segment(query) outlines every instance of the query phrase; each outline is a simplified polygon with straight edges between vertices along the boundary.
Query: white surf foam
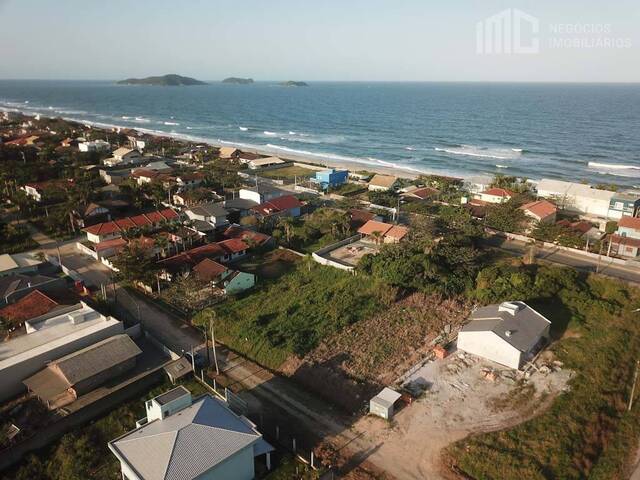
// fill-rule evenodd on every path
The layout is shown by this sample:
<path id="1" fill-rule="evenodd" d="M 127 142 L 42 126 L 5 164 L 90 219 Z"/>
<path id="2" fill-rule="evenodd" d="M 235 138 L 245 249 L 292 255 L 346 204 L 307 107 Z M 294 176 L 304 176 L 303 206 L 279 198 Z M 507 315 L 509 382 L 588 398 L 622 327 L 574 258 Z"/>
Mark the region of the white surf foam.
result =
<path id="1" fill-rule="evenodd" d="M 181 124 L 177 122 L 164 121 L 163 124 L 169 126 L 178 126 Z"/>
<path id="2" fill-rule="evenodd" d="M 277 136 L 277 133 L 275 132 L 268 131 L 264 131 L 263 134 L 267 136 Z"/>
<path id="3" fill-rule="evenodd" d="M 621 164 L 614 164 L 599 162 L 590 162 L 587 163 L 589 168 L 597 171 L 597 173 L 604 175 L 608 175 L 631 178 L 636 178 L 640 177 L 640 166 Z"/>
<path id="4" fill-rule="evenodd" d="M 242 131 L 248 131 L 248 128 L 246 127 L 239 126 L 238 128 Z"/>
<path id="5" fill-rule="evenodd" d="M 459 147 L 448 147 L 444 148 L 440 147 L 435 147 L 434 150 L 437 151 L 455 155 L 461 155 L 482 158 L 488 158 L 502 160 L 508 160 L 518 158 L 521 152 L 516 149 L 494 148 L 489 148 L 466 145 L 462 145 Z"/>
<path id="6" fill-rule="evenodd" d="M 503 169 L 510 168 L 506 165 L 496 164 L 495 166 L 498 168 Z"/>

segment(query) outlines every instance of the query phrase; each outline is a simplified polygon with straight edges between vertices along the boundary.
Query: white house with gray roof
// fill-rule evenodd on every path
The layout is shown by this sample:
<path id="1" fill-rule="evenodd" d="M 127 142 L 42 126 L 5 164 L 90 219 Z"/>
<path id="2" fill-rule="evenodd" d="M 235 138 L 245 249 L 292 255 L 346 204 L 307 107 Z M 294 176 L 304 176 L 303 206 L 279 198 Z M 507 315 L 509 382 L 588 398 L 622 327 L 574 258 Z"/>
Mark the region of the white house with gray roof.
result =
<path id="1" fill-rule="evenodd" d="M 458 334 L 457 345 L 458 349 L 468 352 L 514 369 L 518 369 L 528 360 L 548 341 L 551 322 L 535 310 L 523 302 L 517 301 L 511 301 L 479 308 L 471 314 L 470 322 L 465 325 Z"/>
<path id="2" fill-rule="evenodd" d="M 255 477 L 254 458 L 265 454 L 270 469 L 270 453 L 274 448 L 267 443 L 249 420 L 232 412 L 226 403 L 210 395 L 193 398 L 186 388 L 180 386 L 145 402 L 147 417 L 138 421 L 136 429 L 110 442 L 108 446 L 121 463 L 122 480 L 251 480 Z"/>

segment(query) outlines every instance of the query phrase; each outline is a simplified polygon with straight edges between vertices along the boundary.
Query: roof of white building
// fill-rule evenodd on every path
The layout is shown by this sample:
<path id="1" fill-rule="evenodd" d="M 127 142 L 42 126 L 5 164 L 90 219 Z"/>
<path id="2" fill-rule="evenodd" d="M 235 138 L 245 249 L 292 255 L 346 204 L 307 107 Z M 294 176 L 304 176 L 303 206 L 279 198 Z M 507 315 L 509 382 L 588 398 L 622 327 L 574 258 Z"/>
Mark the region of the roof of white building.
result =
<path id="1" fill-rule="evenodd" d="M 36 318 L 27 321 L 27 330 L 32 332 L 2 343 L 0 350 L 0 370 L 59 347 L 75 340 L 116 325 L 120 323 L 116 318 L 106 317 L 97 312 L 83 302 L 63 310 L 57 310 Z"/>
<path id="2" fill-rule="evenodd" d="M 21 253 L 17 254 L 4 254 L 0 255 L 0 273 L 16 269 L 28 267 L 35 266 L 42 264 L 43 262 L 35 257 L 35 255 L 31 253 Z"/>
<path id="3" fill-rule="evenodd" d="M 523 302 L 516 301 L 486 306 L 479 308 L 472 313 L 470 317 L 471 321 L 462 328 L 461 332 L 492 332 L 517 349 L 523 352 L 529 351 L 537 344 L 544 332 L 551 322 L 535 310 Z"/>
<path id="4" fill-rule="evenodd" d="M 261 434 L 245 419 L 236 415 L 221 401 L 208 395 L 196 400 L 189 406 L 162 419 L 154 420 L 120 437 L 109 444 L 114 453 L 141 477 L 147 480 L 184 480 L 195 479 L 236 453 L 254 444 L 254 454 L 263 453 L 272 449 L 262 438 Z"/>
<path id="5" fill-rule="evenodd" d="M 537 185 L 538 192 L 563 196 L 578 196 L 598 200 L 610 201 L 613 196 L 615 196 L 615 192 L 606 190 L 596 189 L 587 184 L 576 183 L 550 179 L 542 179 Z"/>

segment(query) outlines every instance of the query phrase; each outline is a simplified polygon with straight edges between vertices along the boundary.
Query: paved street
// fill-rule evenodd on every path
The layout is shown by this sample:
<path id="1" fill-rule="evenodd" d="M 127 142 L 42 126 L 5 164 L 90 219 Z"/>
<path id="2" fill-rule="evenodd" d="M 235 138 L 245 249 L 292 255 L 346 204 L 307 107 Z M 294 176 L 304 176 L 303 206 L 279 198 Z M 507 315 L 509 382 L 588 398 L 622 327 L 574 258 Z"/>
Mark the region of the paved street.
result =
<path id="1" fill-rule="evenodd" d="M 577 270 L 587 272 L 594 272 L 599 271 L 599 273 L 626 281 L 640 284 L 640 262 L 636 268 L 623 266 L 611 263 L 610 259 L 603 255 L 598 268 L 598 260 L 577 254 L 552 248 L 546 248 L 536 247 L 536 258 L 542 260 L 561 265 L 573 267 Z M 485 244 L 499 249 L 515 256 L 523 256 L 526 251 L 529 247 L 527 243 L 515 240 L 509 240 L 498 236 L 494 236 L 484 240 Z"/>

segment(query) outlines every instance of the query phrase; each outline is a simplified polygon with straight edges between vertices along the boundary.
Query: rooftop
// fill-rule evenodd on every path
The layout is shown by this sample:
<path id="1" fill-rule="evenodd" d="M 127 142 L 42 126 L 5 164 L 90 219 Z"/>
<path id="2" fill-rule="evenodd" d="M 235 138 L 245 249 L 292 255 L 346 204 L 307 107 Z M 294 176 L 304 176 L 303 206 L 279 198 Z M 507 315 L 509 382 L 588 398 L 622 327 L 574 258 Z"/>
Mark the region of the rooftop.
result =
<path id="1" fill-rule="evenodd" d="M 211 396 L 207 395 L 197 399 L 189 406 L 162 419 L 152 421 L 110 442 L 109 446 L 119 459 L 131 468 L 137 475 L 146 480 L 186 480 L 198 478 L 237 452 L 253 446 L 253 451 L 271 449 L 261 435 L 249 421 L 236 415 L 221 401 Z"/>
<path id="2" fill-rule="evenodd" d="M 391 188 L 397 182 L 398 178 L 394 176 L 391 176 L 379 174 L 375 174 L 369 182 L 369 185 L 372 185 L 380 187 Z"/>
<path id="3" fill-rule="evenodd" d="M 540 200 L 538 201 L 530 202 L 520 207 L 522 210 L 527 211 L 535 215 L 540 218 L 545 218 L 556 213 L 558 208 L 552 203 L 546 200 Z"/>
<path id="4" fill-rule="evenodd" d="M 523 302 L 517 301 L 510 301 L 478 308 L 470 316 L 471 321 L 462 328 L 463 332 L 476 331 L 491 331 L 520 351 L 527 352 L 537 344 L 545 330 L 551 322 L 535 310 Z"/>
<path id="5" fill-rule="evenodd" d="M 1 317 L 13 323 L 20 323 L 26 320 L 46 314 L 60 306 L 57 302 L 38 290 L 33 291 L 14 303 L 6 306 L 0 310 L 0 317 Z"/>
<path id="6" fill-rule="evenodd" d="M 623 216 L 620 220 L 618 224 L 619 227 L 628 228 L 638 230 L 640 230 L 640 217 L 637 217 Z"/>
<path id="7" fill-rule="evenodd" d="M 0 273 L 17 269 L 36 266 L 42 264 L 43 262 L 35 257 L 34 253 L 20 253 L 16 254 L 4 254 L 0 255 Z"/>

